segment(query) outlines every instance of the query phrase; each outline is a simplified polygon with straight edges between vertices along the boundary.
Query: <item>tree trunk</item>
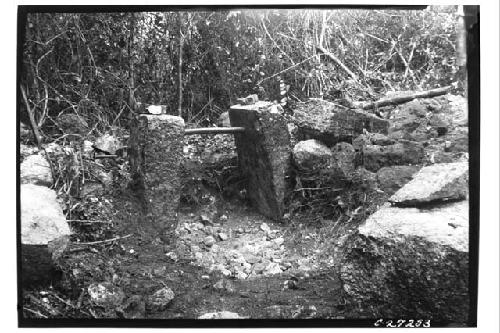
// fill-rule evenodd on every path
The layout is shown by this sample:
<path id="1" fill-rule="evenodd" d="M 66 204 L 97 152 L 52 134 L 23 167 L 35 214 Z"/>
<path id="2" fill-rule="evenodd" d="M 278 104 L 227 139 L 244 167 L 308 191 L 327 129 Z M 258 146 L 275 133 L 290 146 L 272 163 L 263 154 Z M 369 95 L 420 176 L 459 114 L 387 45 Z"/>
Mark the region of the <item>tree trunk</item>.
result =
<path id="1" fill-rule="evenodd" d="M 38 147 L 41 147 L 42 136 L 41 134 L 34 115 L 34 110 L 30 107 L 28 99 L 25 90 L 22 85 L 20 88 L 24 102 L 26 107 L 30 122 L 31 127 Z"/>
<path id="2" fill-rule="evenodd" d="M 135 25 L 135 13 L 131 13 L 131 17 L 129 23 L 130 24 L 129 29 L 128 51 L 129 69 L 128 77 L 129 79 L 128 85 L 129 95 L 128 103 L 131 110 L 136 110 L 136 103 L 134 95 L 135 89 L 134 65 L 133 52 L 134 35 Z"/>
<path id="3" fill-rule="evenodd" d="M 445 87 L 439 88 L 427 91 L 419 92 L 410 95 L 402 96 L 398 96 L 391 98 L 386 98 L 373 102 L 353 102 L 354 107 L 363 109 L 365 110 L 377 107 L 382 107 L 390 105 L 400 104 L 408 102 L 417 98 L 428 98 L 446 94 L 451 90 L 451 86 L 447 86 Z"/>
<path id="4" fill-rule="evenodd" d="M 183 60 L 182 51 L 183 46 L 182 23 L 182 13 L 178 11 L 178 29 L 179 27 L 178 36 L 178 90 L 178 117 L 182 117 L 183 88 L 182 85 L 182 64 Z"/>

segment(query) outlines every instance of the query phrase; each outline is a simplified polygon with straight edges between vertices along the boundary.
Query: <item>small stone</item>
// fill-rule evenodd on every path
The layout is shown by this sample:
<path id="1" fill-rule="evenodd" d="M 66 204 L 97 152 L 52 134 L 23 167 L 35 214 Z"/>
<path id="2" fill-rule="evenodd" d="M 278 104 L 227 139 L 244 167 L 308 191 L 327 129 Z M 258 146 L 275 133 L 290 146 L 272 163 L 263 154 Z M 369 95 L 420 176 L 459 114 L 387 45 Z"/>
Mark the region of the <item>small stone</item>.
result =
<path id="1" fill-rule="evenodd" d="M 210 247 L 214 245 L 216 241 L 213 236 L 208 236 L 204 238 L 204 241 L 203 241 L 206 246 Z"/>
<path id="2" fill-rule="evenodd" d="M 203 228 L 203 232 L 208 235 L 212 235 L 214 231 L 213 227 L 208 225 Z"/>
<path id="3" fill-rule="evenodd" d="M 207 280 L 211 278 L 207 275 L 202 275 L 201 278 L 205 280 Z"/>
<path id="4" fill-rule="evenodd" d="M 259 257 L 252 255 L 251 255 L 246 258 L 247 262 L 252 263 L 250 264 L 254 264 L 260 261 Z"/>
<path id="5" fill-rule="evenodd" d="M 20 175 L 22 184 L 30 184 L 28 183 L 50 187 L 53 182 L 52 175 L 50 165 L 48 161 L 45 157 L 40 154 L 32 155 L 25 158 L 20 167 Z"/>
<path id="6" fill-rule="evenodd" d="M 242 265 L 245 273 L 248 273 L 246 274 L 250 273 L 252 266 L 250 263 L 246 262 L 245 261 Z"/>
<path id="7" fill-rule="evenodd" d="M 273 242 L 278 246 L 282 245 L 284 242 L 284 238 L 282 237 L 280 237 L 273 240 Z"/>
<path id="8" fill-rule="evenodd" d="M 245 232 L 243 228 L 241 228 L 241 227 L 237 229 L 237 233 L 242 234 Z"/>
<path id="9" fill-rule="evenodd" d="M 270 263 L 266 268 L 264 272 L 264 274 L 268 274 L 270 275 L 274 274 L 278 274 L 282 273 L 282 271 L 279 264 L 277 263 Z"/>
<path id="10" fill-rule="evenodd" d="M 169 288 L 168 287 L 164 287 L 156 292 L 148 298 L 146 306 L 153 311 L 158 312 L 165 310 L 168 305 L 173 299 L 175 296 L 174 292 Z"/>
<path id="11" fill-rule="evenodd" d="M 263 223 L 262 225 L 261 223 L 260 229 L 265 232 L 268 233 L 270 233 L 271 230 L 269 226 L 265 223 Z"/>
<path id="12" fill-rule="evenodd" d="M 231 271 L 227 269 L 224 269 L 220 272 L 226 277 L 228 277 L 232 275 Z"/>
<path id="13" fill-rule="evenodd" d="M 205 225 L 213 225 L 213 223 L 211 219 L 206 215 L 200 215 L 200 219 L 201 223 L 203 223 Z"/>
<path id="14" fill-rule="evenodd" d="M 119 288 L 110 283 L 104 282 L 106 283 L 96 283 L 89 286 L 87 290 L 89 295 L 92 302 L 97 305 L 109 309 L 111 309 L 119 307 L 125 298 L 124 292 Z"/>
<path id="15" fill-rule="evenodd" d="M 236 313 L 227 311 L 220 311 L 222 312 L 218 312 L 206 313 L 197 318 L 200 319 L 245 319 L 250 317 L 243 317 Z"/>
<path id="16" fill-rule="evenodd" d="M 167 254 L 166 252 L 166 256 L 172 260 L 175 261 L 179 260 L 178 259 L 178 255 L 174 252 L 168 252 Z"/>
<path id="17" fill-rule="evenodd" d="M 228 235 L 225 233 L 219 233 L 218 235 L 221 240 L 224 241 L 228 239 Z"/>
<path id="18" fill-rule="evenodd" d="M 199 222 L 194 222 L 196 223 L 191 224 L 191 228 L 194 230 L 202 230 L 204 227 L 203 223 Z"/>
<path id="19" fill-rule="evenodd" d="M 229 218 L 225 215 L 221 215 L 219 219 L 221 221 L 227 221 L 228 219 Z"/>
<path id="20" fill-rule="evenodd" d="M 220 279 L 220 280 L 216 282 L 213 286 L 214 289 L 224 291 L 229 293 L 233 293 L 234 292 L 234 288 L 233 284 L 229 281 L 224 279 Z"/>
<path id="21" fill-rule="evenodd" d="M 262 274 L 265 269 L 266 269 L 267 265 L 267 263 L 258 263 L 253 266 L 253 271 L 258 274 Z"/>

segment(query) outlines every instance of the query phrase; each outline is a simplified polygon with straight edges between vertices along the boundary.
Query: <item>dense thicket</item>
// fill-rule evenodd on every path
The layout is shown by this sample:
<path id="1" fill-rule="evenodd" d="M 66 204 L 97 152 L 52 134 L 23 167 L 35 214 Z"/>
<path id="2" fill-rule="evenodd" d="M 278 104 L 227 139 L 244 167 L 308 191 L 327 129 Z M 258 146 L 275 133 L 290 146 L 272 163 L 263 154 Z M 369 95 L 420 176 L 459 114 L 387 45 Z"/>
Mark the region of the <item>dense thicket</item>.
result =
<path id="1" fill-rule="evenodd" d="M 36 122 L 45 134 L 57 133 L 56 118 L 61 114 L 76 113 L 84 118 L 95 131 L 102 132 L 113 126 L 125 126 L 128 112 L 139 103 L 166 104 L 171 115 L 180 113 L 189 122 L 212 122 L 238 98 L 255 92 L 262 99 L 281 101 L 283 89 L 289 101 L 303 100 L 309 97 L 339 98 L 345 95 L 355 100 L 371 100 L 390 90 L 418 90 L 438 87 L 460 81 L 461 72 L 456 60 L 456 7 L 450 6 L 411 11 L 377 10 L 257 10 L 119 13 L 42 13 L 28 14 L 22 62 L 21 87 L 27 94 L 21 105 L 21 118 L 27 122 L 27 107 L 33 110 Z M 455 89 L 461 93 L 464 87 L 458 84 Z"/>

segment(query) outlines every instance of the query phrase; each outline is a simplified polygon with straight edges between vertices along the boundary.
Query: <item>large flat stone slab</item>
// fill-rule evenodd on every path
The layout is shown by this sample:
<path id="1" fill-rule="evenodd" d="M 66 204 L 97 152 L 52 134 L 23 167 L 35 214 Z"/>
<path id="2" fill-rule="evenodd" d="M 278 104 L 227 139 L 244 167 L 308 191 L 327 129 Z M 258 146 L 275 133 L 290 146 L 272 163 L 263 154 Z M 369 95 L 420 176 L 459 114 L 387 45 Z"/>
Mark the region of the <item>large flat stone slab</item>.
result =
<path id="1" fill-rule="evenodd" d="M 286 188 L 285 177 L 288 171 L 291 155 L 290 138 L 285 118 L 278 112 L 273 112 L 277 109 L 270 102 L 258 102 L 251 105 L 236 105 L 231 107 L 229 111 L 231 126 L 245 127 L 245 133 L 235 133 L 235 140 L 240 166 L 243 172 L 248 178 L 248 194 L 251 201 L 262 214 L 279 221 L 282 217 L 284 212 L 284 200 Z"/>
<path id="2" fill-rule="evenodd" d="M 436 164 L 422 168 L 413 178 L 413 179 L 391 197 L 389 201 L 399 206 L 412 206 L 426 204 L 438 201 L 444 201 L 464 199 L 468 196 L 468 162 L 458 162 L 456 163 L 448 163 Z"/>
<path id="3" fill-rule="evenodd" d="M 359 228 L 359 233 L 368 237 L 381 238 L 389 238 L 403 241 L 405 237 L 418 237 L 437 244 L 451 247 L 458 251 L 468 252 L 468 214 L 469 208 L 468 201 L 461 201 L 442 205 L 428 209 L 421 209 L 412 207 L 404 208 L 394 207 L 389 204 L 385 205 L 375 213 L 369 217 L 367 221 Z"/>
<path id="4" fill-rule="evenodd" d="M 361 110 L 349 109 L 321 99 L 310 99 L 309 101 L 299 104 L 294 111 L 294 121 L 303 136 L 320 140 L 328 145 L 332 145 L 342 141 L 350 142 L 365 131 L 388 134 L 389 122 L 372 114 Z"/>
<path id="5" fill-rule="evenodd" d="M 367 308 L 371 308 L 374 317 L 389 318 L 423 318 L 458 323 L 467 322 L 469 298 L 468 287 L 469 266 L 468 253 L 468 220 L 469 210 L 467 201 L 447 203 L 427 209 L 393 207 L 388 203 L 369 218 L 346 243 L 340 265 L 340 276 L 349 299 Z"/>

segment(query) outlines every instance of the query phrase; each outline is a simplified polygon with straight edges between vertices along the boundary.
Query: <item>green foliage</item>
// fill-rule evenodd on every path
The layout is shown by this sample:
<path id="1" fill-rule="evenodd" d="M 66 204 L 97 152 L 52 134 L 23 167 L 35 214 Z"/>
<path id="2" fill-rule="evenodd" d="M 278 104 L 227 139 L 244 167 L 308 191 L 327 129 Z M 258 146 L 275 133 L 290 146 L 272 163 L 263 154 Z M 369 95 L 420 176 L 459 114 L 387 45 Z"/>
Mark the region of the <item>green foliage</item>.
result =
<path id="1" fill-rule="evenodd" d="M 261 99 L 281 101 L 285 93 L 290 101 L 304 100 L 309 97 L 335 98 L 341 95 L 356 100 L 374 99 L 390 90 L 420 90 L 451 84 L 460 77 L 455 54 L 457 16 L 454 7 L 431 7 L 425 10 L 407 11 L 383 10 L 251 10 L 204 12 L 83 13 L 79 14 L 44 13 L 29 14 L 26 23 L 26 39 L 24 44 L 22 84 L 26 89 L 30 105 L 45 132 L 58 133 L 56 117 L 60 114 L 77 113 L 85 118 L 96 135 L 113 125 L 126 126 L 128 113 L 136 102 L 168 105 L 168 113 L 176 114 L 178 77 L 179 37 L 183 40 L 182 58 L 183 116 L 187 121 L 212 123 L 239 97 L 257 93 Z M 357 83 L 335 63 L 315 49 L 320 44 L 360 78 Z"/>

